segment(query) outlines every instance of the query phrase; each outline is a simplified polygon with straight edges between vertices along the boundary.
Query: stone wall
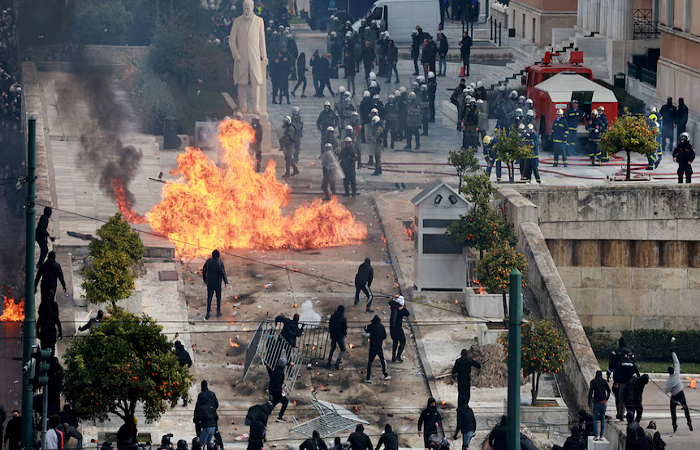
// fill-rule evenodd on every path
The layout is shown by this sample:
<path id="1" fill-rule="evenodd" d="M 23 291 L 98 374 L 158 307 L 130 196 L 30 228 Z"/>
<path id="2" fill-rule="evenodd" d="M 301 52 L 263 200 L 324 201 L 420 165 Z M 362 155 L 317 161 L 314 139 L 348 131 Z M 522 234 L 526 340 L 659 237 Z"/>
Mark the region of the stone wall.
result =
<path id="1" fill-rule="evenodd" d="M 571 350 L 570 356 L 564 366 L 563 373 L 579 407 L 586 407 L 589 384 L 599 366 L 591 348 L 573 304 L 568 294 L 564 283 L 558 272 L 538 224 L 538 207 L 511 188 L 501 188 L 499 203 L 508 221 L 514 225 L 518 234 L 518 250 L 525 254 L 528 262 L 527 283 L 534 293 L 541 315 L 552 318 L 568 339 Z"/>

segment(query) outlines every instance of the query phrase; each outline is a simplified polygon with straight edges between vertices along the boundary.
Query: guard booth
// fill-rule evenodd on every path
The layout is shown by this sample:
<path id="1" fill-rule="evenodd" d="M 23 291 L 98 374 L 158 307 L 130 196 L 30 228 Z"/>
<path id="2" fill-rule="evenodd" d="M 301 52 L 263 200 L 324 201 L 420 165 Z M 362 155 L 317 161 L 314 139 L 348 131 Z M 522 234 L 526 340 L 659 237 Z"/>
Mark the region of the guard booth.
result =
<path id="1" fill-rule="evenodd" d="M 465 215 L 472 206 L 461 196 L 458 191 L 439 178 L 411 200 L 415 206 L 414 229 L 416 239 L 417 255 L 415 279 L 416 291 L 463 291 L 467 284 L 467 270 L 466 247 L 454 242 L 452 238 L 445 235 L 446 229 L 451 223 L 460 220 L 460 215 Z"/>

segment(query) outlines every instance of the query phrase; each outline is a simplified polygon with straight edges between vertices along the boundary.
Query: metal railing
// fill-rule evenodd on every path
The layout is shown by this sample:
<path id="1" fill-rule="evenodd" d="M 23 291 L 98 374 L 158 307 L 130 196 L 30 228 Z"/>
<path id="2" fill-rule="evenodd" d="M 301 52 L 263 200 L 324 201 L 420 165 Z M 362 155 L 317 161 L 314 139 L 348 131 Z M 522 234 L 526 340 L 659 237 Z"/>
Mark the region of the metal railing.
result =
<path id="1" fill-rule="evenodd" d="M 634 25 L 633 38 L 634 40 L 643 39 L 659 39 L 660 37 L 659 22 L 653 20 L 652 9 L 635 9 L 634 14 Z"/>
<path id="2" fill-rule="evenodd" d="M 638 79 L 642 76 L 640 75 L 638 66 L 633 63 L 628 61 L 627 64 L 627 69 L 628 67 L 627 74 L 628 76 L 635 79 Z"/>
<path id="3" fill-rule="evenodd" d="M 640 80 L 644 83 L 648 84 L 652 86 L 656 87 L 657 83 L 657 73 L 648 69 L 642 67 L 641 72 L 641 76 Z"/>

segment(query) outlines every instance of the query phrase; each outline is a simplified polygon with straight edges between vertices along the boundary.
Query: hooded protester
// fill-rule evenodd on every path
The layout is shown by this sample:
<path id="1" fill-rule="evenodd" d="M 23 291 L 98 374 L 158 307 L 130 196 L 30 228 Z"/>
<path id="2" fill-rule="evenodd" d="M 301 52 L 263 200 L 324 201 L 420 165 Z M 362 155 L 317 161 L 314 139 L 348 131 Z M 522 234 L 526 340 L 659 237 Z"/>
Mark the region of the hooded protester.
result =
<path id="1" fill-rule="evenodd" d="M 221 317 L 221 282 L 223 281 L 226 286 L 228 286 L 228 282 L 224 264 L 220 259 L 220 253 L 218 250 L 214 250 L 211 257 L 205 263 L 202 270 L 203 280 L 207 287 L 207 313 L 204 320 L 210 319 L 212 297 L 216 293 L 217 307 L 217 317 Z"/>
<path id="2" fill-rule="evenodd" d="M 34 288 L 34 292 L 37 293 L 37 287 L 40 287 L 42 301 L 49 300 L 54 301 L 55 295 L 57 288 L 58 282 L 60 282 L 65 293 L 67 289 L 61 266 L 56 260 L 56 254 L 54 250 L 48 253 L 47 258 L 39 268 L 35 278 Z"/>
<path id="3" fill-rule="evenodd" d="M 330 368 L 332 363 L 332 358 L 337 345 L 339 348 L 339 355 L 335 365 L 336 370 L 338 370 L 346 349 L 345 339 L 347 335 L 347 320 L 344 314 L 344 305 L 340 304 L 329 320 L 329 332 L 331 339 L 331 348 L 327 364 L 327 367 Z"/>
<path id="4" fill-rule="evenodd" d="M 655 450 L 665 450 L 666 446 L 666 444 L 664 440 L 663 440 L 659 431 L 656 431 L 654 434 L 653 439 L 652 439 L 654 447 L 652 448 Z"/>
<path id="5" fill-rule="evenodd" d="M 192 361 L 191 357 L 180 341 L 179 340 L 174 343 L 174 351 L 177 359 L 180 366 L 189 369 L 192 365 Z M 187 407 L 187 398 L 185 397 L 183 401 L 183 407 Z"/>
<path id="6" fill-rule="evenodd" d="M 654 450 L 653 444 L 653 440 L 647 436 L 643 428 L 640 427 L 636 429 L 636 438 L 633 442 L 632 446 L 627 448 L 633 450 Z"/>
<path id="7" fill-rule="evenodd" d="M 402 364 L 403 360 L 401 357 L 405 347 L 406 339 L 402 326 L 404 317 L 408 317 L 410 313 L 405 307 L 405 300 L 403 296 L 399 296 L 396 300 L 391 300 L 389 304 L 391 312 L 390 321 L 390 334 L 393 342 L 392 345 L 392 362 L 398 362 Z"/>
<path id="8" fill-rule="evenodd" d="M 521 432 L 520 435 L 520 450 L 538 450 L 530 438 L 528 438 L 525 434 Z"/>
<path id="9" fill-rule="evenodd" d="M 437 408 L 436 400 L 434 398 L 430 397 L 427 402 L 427 407 L 422 411 L 417 424 L 419 437 L 422 429 L 424 431 L 423 435 L 425 447 L 423 448 L 430 448 L 430 435 L 437 434 L 442 424 L 442 418 L 440 413 Z"/>
<path id="10" fill-rule="evenodd" d="M 622 359 L 613 373 L 613 394 L 617 390 L 616 400 L 617 412 L 616 417 L 620 420 L 624 419 L 626 393 L 627 389 L 627 384 L 635 375 L 640 376 L 639 371 L 635 363 L 633 362 L 629 353 L 624 353 Z"/>
<path id="11" fill-rule="evenodd" d="M 57 429 L 60 424 L 60 415 L 55 414 L 48 418 L 49 425 L 48 430 L 46 433 L 46 450 L 64 450 L 65 438 L 62 432 Z"/>
<path id="12" fill-rule="evenodd" d="M 578 426 L 571 427 L 571 435 L 566 440 L 563 446 L 564 450 L 586 450 L 586 443 L 583 439 L 581 435 L 580 430 Z"/>
<path id="13" fill-rule="evenodd" d="M 673 362 L 673 366 L 668 368 L 669 377 L 667 380 L 664 391 L 671 395 L 670 406 L 673 430 L 675 434 L 677 428 L 676 409 L 679 404 L 684 411 L 688 426 L 691 432 L 693 429 L 689 410 L 683 389 L 683 385 L 680 376 L 681 372 L 680 367 L 680 363 L 674 351 L 672 349 L 671 354 Z"/>
<path id="14" fill-rule="evenodd" d="M 477 425 L 473 410 L 468 405 L 464 404 L 457 407 L 457 424 L 453 440 L 457 439 L 460 432 L 462 433 L 463 439 L 462 450 L 468 450 L 471 440 L 475 433 Z"/>
<path id="15" fill-rule="evenodd" d="M 507 416 L 503 415 L 498 425 L 495 426 L 489 435 L 488 440 L 489 445 L 492 450 L 507 450 Z"/>
<path id="16" fill-rule="evenodd" d="M 275 323 L 283 323 L 283 329 L 281 333 L 281 337 L 287 341 L 292 348 L 296 348 L 296 341 L 297 337 L 301 336 L 303 331 L 303 324 L 299 327 L 299 314 L 294 314 L 292 319 L 287 318 L 282 314 L 281 314 L 275 318 Z"/>
<path id="17" fill-rule="evenodd" d="M 279 358 L 277 363 L 275 369 L 271 371 L 269 375 L 270 377 L 268 389 L 273 407 L 280 403 L 282 404 L 277 420 L 277 422 L 283 423 L 287 421 L 283 417 L 289 402 L 283 390 L 283 385 L 285 377 L 285 369 L 287 365 L 287 358 Z"/>
<path id="18" fill-rule="evenodd" d="M 683 97 L 678 99 L 679 104 L 675 116 L 676 124 L 677 128 L 676 130 L 677 138 L 677 142 L 681 142 L 681 135 L 686 132 L 686 130 L 688 119 L 688 107 L 685 105 Z"/>
<path id="19" fill-rule="evenodd" d="M 364 426 L 361 424 L 357 424 L 356 430 L 349 435 L 348 440 L 351 450 L 374 450 L 371 440 L 364 432 Z"/>
<path id="20" fill-rule="evenodd" d="M 385 328 L 381 323 L 379 316 L 375 315 L 370 324 L 365 327 L 365 333 L 369 334 L 369 354 L 365 383 L 371 383 L 371 369 L 375 357 L 379 357 L 385 381 L 391 379 L 388 373 L 383 351 L 383 343 L 387 336 Z"/>
<path id="21" fill-rule="evenodd" d="M 639 429 L 643 430 L 639 423 L 634 420 L 634 412 L 628 411 L 626 415 L 627 424 L 626 431 L 626 449 L 633 449 L 633 444 L 636 439 L 637 435 L 637 430 Z"/>
<path id="22" fill-rule="evenodd" d="M 215 394 L 208 388 L 208 384 L 206 380 L 202 380 L 201 385 L 201 391 L 198 396 L 194 412 L 194 422 L 199 430 L 201 428 L 200 439 L 203 444 L 207 444 L 211 442 L 217 427 L 218 417 L 217 411 L 219 404 Z"/>
<path id="23" fill-rule="evenodd" d="M 628 383 L 625 399 L 625 405 L 628 411 L 636 411 L 636 416 L 635 420 L 639 423 L 641 420 L 643 412 L 643 406 L 642 401 L 644 388 L 649 383 L 649 376 L 646 374 L 632 378 Z"/>
<path id="24" fill-rule="evenodd" d="M 451 373 L 452 377 L 457 379 L 458 385 L 458 405 L 468 405 L 470 399 L 471 367 L 481 368 L 480 362 L 468 357 L 468 353 L 466 349 L 462 349 L 460 357 L 456 360 Z"/>
<path id="25" fill-rule="evenodd" d="M 366 312 L 371 312 L 371 305 L 373 297 L 371 289 L 374 273 L 371 263 L 370 258 L 366 258 L 362 264 L 358 267 L 358 271 L 355 278 L 355 284 L 356 290 L 354 303 L 356 306 L 359 302 L 359 294 L 361 290 L 366 295 L 367 299 Z"/>
<path id="26" fill-rule="evenodd" d="M 42 215 L 40 218 L 36 228 L 35 240 L 38 244 L 40 248 L 40 255 L 36 267 L 40 268 L 44 261 L 48 253 L 48 240 L 55 241 L 55 238 L 51 236 L 48 231 L 49 221 L 52 214 L 52 207 L 45 207 Z"/>
<path id="27" fill-rule="evenodd" d="M 8 450 L 19 450 L 20 448 L 21 437 L 22 427 L 22 419 L 18 410 L 12 410 L 12 418 L 8 421 L 4 436 L 2 443 L 6 445 Z"/>
<path id="28" fill-rule="evenodd" d="M 247 450 L 262 450 L 264 442 L 266 429 L 268 418 L 274 407 L 271 401 L 267 401 L 266 403 L 255 405 L 249 409 L 245 418 L 245 424 L 250 426 Z"/>
<path id="29" fill-rule="evenodd" d="M 393 432 L 390 424 L 386 424 L 384 433 L 381 436 L 376 446 L 375 450 L 379 450 L 383 444 L 384 446 L 384 450 L 399 450 L 399 444 L 397 435 Z"/>
<path id="30" fill-rule="evenodd" d="M 299 445 L 299 450 L 329 450 L 323 439 L 320 438 L 320 434 L 317 430 L 313 430 L 312 437 L 306 440 Z"/>
<path id="31" fill-rule="evenodd" d="M 40 345 L 42 349 L 50 349 L 54 355 L 57 339 L 62 339 L 62 327 L 56 303 L 52 300 L 42 301 L 39 310 L 39 315 L 36 324 L 36 334 L 40 341 Z M 51 262 L 50 258 L 42 267 Z"/>

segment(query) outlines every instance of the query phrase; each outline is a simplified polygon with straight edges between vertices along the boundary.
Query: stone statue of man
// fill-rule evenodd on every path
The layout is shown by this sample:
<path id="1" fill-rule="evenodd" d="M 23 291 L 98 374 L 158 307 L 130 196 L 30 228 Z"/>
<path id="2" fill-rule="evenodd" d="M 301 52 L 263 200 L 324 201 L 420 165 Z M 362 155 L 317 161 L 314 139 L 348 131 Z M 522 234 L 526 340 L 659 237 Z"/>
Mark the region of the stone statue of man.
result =
<path id="1" fill-rule="evenodd" d="M 234 81 L 237 86 L 239 103 L 241 112 L 247 112 L 247 87 L 249 80 L 252 87 L 252 96 L 253 110 L 254 114 L 260 114 L 259 102 L 260 86 L 266 82 L 266 75 L 265 68 L 268 62 L 265 38 L 265 26 L 263 20 L 254 14 L 253 10 L 254 6 L 253 0 L 243 0 L 243 14 L 234 20 L 232 27 L 229 41 L 231 52 L 235 62 L 234 69 Z"/>

